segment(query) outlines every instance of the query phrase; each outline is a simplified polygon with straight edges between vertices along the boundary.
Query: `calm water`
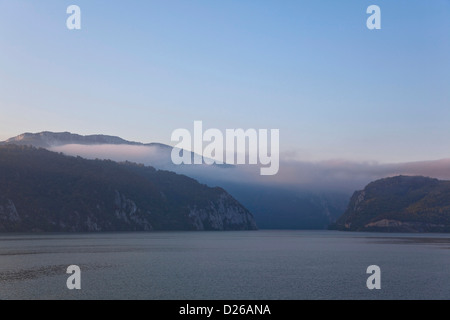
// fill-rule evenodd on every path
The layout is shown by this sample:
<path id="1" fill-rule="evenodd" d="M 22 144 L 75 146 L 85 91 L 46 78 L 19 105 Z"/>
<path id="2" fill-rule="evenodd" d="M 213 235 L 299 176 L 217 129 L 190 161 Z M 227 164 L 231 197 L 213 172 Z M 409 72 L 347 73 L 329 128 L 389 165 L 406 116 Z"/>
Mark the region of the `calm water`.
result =
<path id="1" fill-rule="evenodd" d="M 450 299 L 450 235 L 438 234 L 386 234 L 344 233 L 332 231 L 257 231 L 253 232 L 177 232 L 143 233 L 16 235 L 0 235 L 0 299 L 423 299 Z M 81 266 L 81 290 L 68 290 L 66 286 L 66 267 L 72 264 Z M 368 290 L 366 286 L 366 268 L 373 263 L 381 267 L 381 290 Z"/>

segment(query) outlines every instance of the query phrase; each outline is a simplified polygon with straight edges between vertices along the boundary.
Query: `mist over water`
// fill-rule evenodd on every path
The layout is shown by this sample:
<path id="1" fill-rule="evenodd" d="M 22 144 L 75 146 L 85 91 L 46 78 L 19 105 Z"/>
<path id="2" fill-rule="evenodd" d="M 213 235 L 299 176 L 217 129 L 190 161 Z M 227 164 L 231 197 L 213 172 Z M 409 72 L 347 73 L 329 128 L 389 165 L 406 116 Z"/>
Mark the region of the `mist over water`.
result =
<path id="1" fill-rule="evenodd" d="M 450 299 L 450 234 L 398 234 L 346 233 L 330 231 L 257 231 L 253 232 L 171 232 L 90 234 L 0 235 L 0 299 Z M 67 290 L 66 285 L 66 268 L 73 263 L 81 267 L 81 290 Z M 366 268 L 374 264 L 381 267 L 381 290 L 368 290 L 366 286 Z"/>

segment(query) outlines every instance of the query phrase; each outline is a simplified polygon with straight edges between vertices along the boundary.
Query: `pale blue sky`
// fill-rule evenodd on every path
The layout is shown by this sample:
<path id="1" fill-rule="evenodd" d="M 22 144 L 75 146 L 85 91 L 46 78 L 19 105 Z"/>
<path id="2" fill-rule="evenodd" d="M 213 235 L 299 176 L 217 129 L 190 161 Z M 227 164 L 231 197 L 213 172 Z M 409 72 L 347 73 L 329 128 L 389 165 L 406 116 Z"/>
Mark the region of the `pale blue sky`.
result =
<path id="1" fill-rule="evenodd" d="M 69 131 L 81 134 L 104 133 L 138 141 L 170 143 L 170 134 L 177 128 L 192 128 L 194 120 L 203 120 L 204 128 L 279 128 L 281 137 L 281 149 L 305 160 L 335 159 L 393 161 L 410 161 L 450 157 L 450 0 L 405 0 L 293 1 L 230 0 L 218 1 L 174 0 L 166 1 L 0 0 L 0 141 L 24 132 L 53 131 Z M 66 7 L 71 4 L 80 5 L 82 12 L 82 31 L 70 31 L 65 27 Z M 371 31 L 366 28 L 366 8 L 373 3 L 379 5 L 382 12 L 382 30 Z"/>

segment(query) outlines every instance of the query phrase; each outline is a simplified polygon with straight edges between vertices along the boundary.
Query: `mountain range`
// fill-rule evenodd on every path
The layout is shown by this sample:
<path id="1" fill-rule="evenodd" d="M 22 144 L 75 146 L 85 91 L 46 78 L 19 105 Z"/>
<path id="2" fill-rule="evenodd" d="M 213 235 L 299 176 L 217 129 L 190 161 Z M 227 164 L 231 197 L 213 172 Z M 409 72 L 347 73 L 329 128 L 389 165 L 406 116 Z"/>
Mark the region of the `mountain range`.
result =
<path id="1" fill-rule="evenodd" d="M 66 132 L 59 133 L 47 132 L 39 133 L 25 133 L 0 143 L 4 145 L 12 144 L 39 147 L 52 151 L 74 156 L 80 156 L 87 159 L 108 159 L 121 162 L 128 161 L 143 164 L 161 170 L 167 170 L 188 176 L 212 187 L 218 186 L 223 188 L 251 212 L 253 212 L 258 228 L 269 229 L 324 229 L 344 212 L 351 194 L 348 192 L 311 190 L 307 188 L 299 188 L 277 183 L 260 182 L 257 168 L 246 166 L 218 165 L 174 165 L 171 160 L 172 147 L 161 143 L 144 143 L 128 141 L 118 137 L 103 135 L 95 135 L 83 136 Z M 191 152 L 191 158 L 199 156 Z"/>
<path id="2" fill-rule="evenodd" d="M 258 224 L 260 228 L 281 229 L 323 229 L 329 226 L 333 229 L 353 231 L 418 232 L 450 232 L 450 182 L 421 176 L 395 176 L 374 181 L 352 195 L 330 191 L 299 190 L 295 186 L 259 183 L 251 178 L 250 171 L 237 166 L 219 165 L 173 165 L 170 156 L 173 147 L 164 144 L 132 142 L 113 136 L 100 135 L 82 136 L 66 132 L 62 133 L 43 132 L 38 134 L 26 133 L 0 143 L 0 231 L 91 231 L 124 230 L 254 230 Z M 447 166 L 445 160 L 417 165 L 413 163 L 403 166 L 413 172 L 422 166 L 429 171 L 432 164 Z"/>

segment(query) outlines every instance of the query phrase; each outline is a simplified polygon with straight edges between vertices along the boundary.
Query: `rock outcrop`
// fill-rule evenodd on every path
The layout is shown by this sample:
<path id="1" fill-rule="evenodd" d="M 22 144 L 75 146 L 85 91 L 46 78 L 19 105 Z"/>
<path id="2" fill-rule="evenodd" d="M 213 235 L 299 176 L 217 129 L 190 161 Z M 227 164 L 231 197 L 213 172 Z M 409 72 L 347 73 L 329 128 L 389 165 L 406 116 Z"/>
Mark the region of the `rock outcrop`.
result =
<path id="1" fill-rule="evenodd" d="M 233 199 L 230 195 L 224 192 L 219 197 L 216 202 L 210 202 L 209 206 L 201 208 L 194 207 L 190 208 L 189 217 L 197 230 L 252 230 L 257 228 L 253 218 L 249 211 L 238 205 L 237 201 Z"/>

